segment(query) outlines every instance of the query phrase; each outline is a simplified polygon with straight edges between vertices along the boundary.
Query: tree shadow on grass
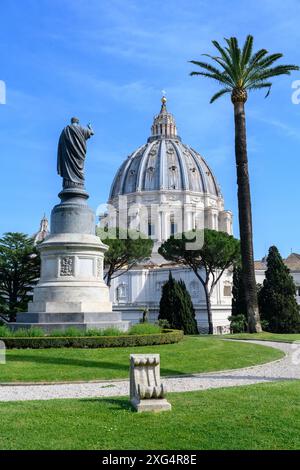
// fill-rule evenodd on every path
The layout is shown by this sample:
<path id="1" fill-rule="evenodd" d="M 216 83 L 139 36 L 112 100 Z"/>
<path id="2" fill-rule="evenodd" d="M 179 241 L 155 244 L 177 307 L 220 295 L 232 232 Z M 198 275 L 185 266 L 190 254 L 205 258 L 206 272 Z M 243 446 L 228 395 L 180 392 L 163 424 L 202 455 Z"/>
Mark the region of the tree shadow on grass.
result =
<path id="1" fill-rule="evenodd" d="M 128 365 L 117 362 L 109 362 L 98 360 L 90 360 L 58 357 L 54 355 L 45 357 L 28 353 L 22 354 L 16 354 L 8 358 L 8 363 L 19 362 L 30 362 L 32 363 L 50 365 L 48 364 L 67 366 L 74 366 L 86 368 L 108 369 L 122 371 L 126 371 L 129 378 L 129 357 L 128 360 Z M 162 368 L 160 373 L 164 376 L 185 375 L 185 372 L 170 369 Z"/>
<path id="2" fill-rule="evenodd" d="M 98 403 L 99 405 L 103 404 L 108 405 L 109 410 L 118 410 L 135 411 L 130 402 L 129 398 L 118 398 L 102 397 L 104 398 L 98 397 L 100 398 L 96 398 L 80 399 L 79 401 L 84 403 L 88 402 L 89 403 Z"/>
<path id="3" fill-rule="evenodd" d="M 9 362 L 28 362 L 47 365 L 48 364 L 68 366 L 76 366 L 86 368 L 98 368 L 118 370 L 127 371 L 129 374 L 129 365 L 113 362 L 109 362 L 98 360 L 89 360 L 69 358 L 65 358 L 53 356 L 49 356 L 45 357 L 40 356 L 31 354 L 15 354 L 9 358 Z"/>

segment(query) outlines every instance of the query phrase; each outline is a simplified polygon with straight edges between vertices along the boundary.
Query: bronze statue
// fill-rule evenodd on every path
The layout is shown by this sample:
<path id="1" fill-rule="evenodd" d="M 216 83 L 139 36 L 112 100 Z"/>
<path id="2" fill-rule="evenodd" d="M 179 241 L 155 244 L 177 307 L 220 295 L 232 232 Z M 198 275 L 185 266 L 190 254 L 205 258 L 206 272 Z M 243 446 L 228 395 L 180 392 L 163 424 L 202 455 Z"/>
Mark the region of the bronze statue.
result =
<path id="1" fill-rule="evenodd" d="M 86 142 L 94 133 L 94 132 L 90 124 L 85 128 L 80 125 L 78 118 L 71 118 L 71 125 L 66 126 L 60 135 L 58 147 L 57 170 L 59 175 L 63 178 L 63 187 L 64 189 L 76 187 L 79 188 L 84 188 L 84 163 L 86 155 Z"/>

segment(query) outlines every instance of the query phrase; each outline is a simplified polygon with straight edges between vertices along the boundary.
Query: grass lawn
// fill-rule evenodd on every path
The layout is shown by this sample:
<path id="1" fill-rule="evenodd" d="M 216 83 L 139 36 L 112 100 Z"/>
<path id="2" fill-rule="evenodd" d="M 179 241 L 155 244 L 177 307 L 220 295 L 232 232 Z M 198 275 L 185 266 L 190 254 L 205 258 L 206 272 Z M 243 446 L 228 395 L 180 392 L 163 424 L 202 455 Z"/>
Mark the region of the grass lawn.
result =
<path id="1" fill-rule="evenodd" d="M 224 338 L 241 339 L 255 339 L 266 341 L 288 342 L 290 343 L 294 341 L 300 341 L 300 334 L 279 334 L 273 333 L 263 332 L 261 333 L 250 334 L 248 333 L 244 333 L 228 335 L 224 336 Z"/>
<path id="2" fill-rule="evenodd" d="M 158 414 L 138 414 L 132 411 L 126 398 L 39 401 L 6 403 L 0 403 L 0 449 L 163 449 L 167 450 L 198 449 L 300 449 L 300 381 L 292 381 L 196 392 L 169 394 L 168 398 L 172 404 L 174 410 Z"/>
<path id="3" fill-rule="evenodd" d="M 16 349 L 7 351 L 7 364 L 0 366 L 0 382 L 27 382 L 92 380 L 122 378 L 128 378 L 130 353 L 161 353 L 161 375 L 177 375 L 187 373 L 204 372 L 245 367 L 281 358 L 283 353 L 275 349 L 257 345 L 226 341 L 213 337 L 191 337 L 185 337 L 180 343 L 168 345 L 126 348 L 88 349 L 73 349 L 69 348 L 32 350 L 28 349 Z"/>

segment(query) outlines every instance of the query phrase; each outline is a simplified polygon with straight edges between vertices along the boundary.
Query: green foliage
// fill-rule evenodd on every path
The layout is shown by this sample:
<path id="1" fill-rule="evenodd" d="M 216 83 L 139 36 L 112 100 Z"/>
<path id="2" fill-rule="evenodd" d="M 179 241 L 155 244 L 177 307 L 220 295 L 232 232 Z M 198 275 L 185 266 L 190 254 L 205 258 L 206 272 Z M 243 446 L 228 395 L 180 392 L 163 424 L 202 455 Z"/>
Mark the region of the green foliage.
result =
<path id="1" fill-rule="evenodd" d="M 58 336 L 54 337 L 50 336 L 36 337 L 15 337 L 13 336 L 0 338 L 4 340 L 7 349 L 15 348 L 20 349 L 29 348 L 33 349 L 56 348 L 98 348 L 121 347 L 128 347 L 154 345 L 166 344 L 170 344 L 178 342 L 183 338 L 183 331 L 169 330 L 162 333 L 144 334 L 132 334 L 112 336 L 76 336 L 72 337 Z"/>
<path id="2" fill-rule="evenodd" d="M 268 322 L 267 330 L 274 333 L 300 333 L 300 312 L 295 298 L 296 292 L 294 281 L 287 267 L 286 267 L 278 250 L 274 245 L 268 251 L 266 277 L 262 287 L 259 292 L 259 306 L 262 319 Z"/>
<path id="3" fill-rule="evenodd" d="M 240 266 L 235 266 L 233 272 L 233 276 L 232 299 L 232 316 L 242 315 L 246 316 L 247 310 L 245 295 L 245 291 L 242 276 L 242 271 Z"/>
<path id="4" fill-rule="evenodd" d="M 0 338 L 9 337 L 7 336 L 12 336 L 12 333 L 10 329 L 5 325 L 0 325 Z"/>
<path id="5" fill-rule="evenodd" d="M 247 323 L 246 316 L 242 314 L 237 314 L 229 317 L 228 319 L 230 322 L 230 329 L 231 333 L 242 333 L 246 331 L 247 327 Z"/>
<path id="6" fill-rule="evenodd" d="M 169 321 L 165 319 L 158 319 L 157 323 L 160 328 L 165 329 L 170 329 L 171 327 Z"/>
<path id="7" fill-rule="evenodd" d="M 157 325 L 151 323 L 145 322 L 143 323 L 139 323 L 132 326 L 129 331 L 128 334 L 132 335 L 145 334 L 157 334 L 161 332 L 161 328 Z"/>
<path id="8" fill-rule="evenodd" d="M 14 320 L 17 312 L 26 310 L 29 299 L 29 295 L 32 291 L 34 284 L 36 283 L 40 273 L 40 258 L 37 250 L 33 244 L 33 240 L 26 235 L 21 233 L 8 232 L 0 240 L 0 307 L 3 313 L 8 313 L 11 320 Z"/>
<path id="9" fill-rule="evenodd" d="M 104 278 L 109 287 L 111 284 L 111 280 L 118 275 L 120 275 L 120 269 L 124 272 L 128 271 L 135 265 L 145 260 L 151 256 L 153 245 L 153 240 L 149 239 L 140 233 L 132 230 L 126 230 L 119 228 L 97 228 L 97 234 L 100 238 L 109 248 L 105 253 L 104 261 L 106 272 Z"/>
<path id="10" fill-rule="evenodd" d="M 231 328 L 233 333 L 241 333 L 247 331 L 247 309 L 244 284 L 242 277 L 242 270 L 239 265 L 234 267 L 233 274 L 232 300 L 232 315 L 229 319 L 231 322 Z M 261 319 L 260 323 L 263 330 L 267 329 L 268 322 Z M 261 286 L 257 283 L 257 292 L 259 293 Z"/>
<path id="11" fill-rule="evenodd" d="M 189 266 L 195 271 L 202 270 L 203 267 L 208 269 L 212 273 L 216 270 L 224 271 L 227 268 L 240 260 L 240 252 L 239 241 L 232 236 L 226 233 L 208 229 L 198 230 L 189 231 L 179 235 L 172 236 L 159 247 L 159 252 L 165 259 Z M 203 243 L 198 243 L 197 240 L 203 240 Z"/>
<path id="12" fill-rule="evenodd" d="M 54 330 L 50 332 L 47 336 L 56 337 L 74 337 L 109 336 L 118 336 L 122 334 L 123 334 L 123 332 L 116 328 L 110 327 L 111 328 L 101 329 L 96 329 L 96 328 L 85 330 L 74 327 L 70 327 L 65 330 Z"/>
<path id="13" fill-rule="evenodd" d="M 85 336 L 117 336 L 124 335 L 124 332 L 123 332 L 117 328 L 111 327 L 101 330 L 95 329 L 88 330 L 85 332 Z"/>
<path id="14" fill-rule="evenodd" d="M 184 282 L 180 280 L 179 282 L 175 280 L 170 272 L 168 281 L 163 285 L 162 292 L 162 296 L 160 302 L 159 320 L 167 320 L 171 327 L 175 329 L 182 329 L 185 334 L 198 334 L 197 323 L 195 317 L 195 313 L 189 292 L 187 290 Z"/>
<path id="15" fill-rule="evenodd" d="M 211 42 L 217 50 L 217 56 L 213 56 L 209 54 L 203 54 L 212 60 L 212 64 L 202 61 L 189 61 L 203 70 L 201 71 L 193 71 L 190 75 L 198 75 L 213 79 L 224 86 L 211 99 L 211 103 L 220 97 L 235 90 L 248 90 L 267 89 L 266 98 L 269 94 L 272 86 L 270 79 L 276 76 L 283 75 L 290 75 L 292 71 L 300 69 L 295 65 L 272 65 L 284 55 L 280 53 L 269 54 L 267 50 L 261 49 L 253 53 L 253 36 L 248 35 L 242 49 L 239 48 L 238 40 L 234 37 L 225 40 L 225 47 L 223 47 L 215 40 Z"/>
<path id="16" fill-rule="evenodd" d="M 45 333 L 41 328 L 36 327 L 28 328 L 21 328 L 14 331 L 6 326 L 0 326 L 0 337 L 20 337 L 24 338 L 31 337 L 52 337 L 67 338 L 107 336 L 124 336 L 124 332 L 116 328 L 112 327 L 104 329 L 93 329 L 85 330 L 74 327 L 70 327 L 64 330 L 57 329 L 53 330 L 49 333 Z M 133 335 L 139 335 L 161 333 L 162 329 L 159 325 L 148 323 L 139 324 L 133 325 L 126 334 Z"/>
<path id="17" fill-rule="evenodd" d="M 159 253 L 166 259 L 191 268 L 201 283 L 205 291 L 209 329 L 209 333 L 213 334 L 213 329 L 210 298 L 215 287 L 225 270 L 234 265 L 240 263 L 240 245 L 238 240 L 224 232 L 220 232 L 208 229 L 204 229 L 204 231 L 196 230 L 188 232 L 175 236 L 171 236 L 168 240 L 163 243 L 159 249 Z M 203 244 L 200 243 L 203 239 Z"/>
<path id="18" fill-rule="evenodd" d="M 17 338 L 20 337 L 26 337 L 31 338 L 40 337 L 44 335 L 44 333 L 42 329 L 37 327 L 30 327 L 32 328 L 24 329 L 19 329 L 13 332 L 13 336 Z"/>
<path id="19" fill-rule="evenodd" d="M 0 327 L 0 336 L 1 338 L 12 337 L 30 337 L 28 338 L 35 337 L 39 337 L 44 336 L 44 331 L 40 328 L 36 327 L 28 328 L 22 328 L 15 331 L 11 330 L 10 328 L 5 325 L 1 326 Z"/>
<path id="20" fill-rule="evenodd" d="M 269 325 L 269 321 L 268 321 L 264 319 L 262 320 L 261 321 L 261 326 L 263 331 L 268 331 Z"/>

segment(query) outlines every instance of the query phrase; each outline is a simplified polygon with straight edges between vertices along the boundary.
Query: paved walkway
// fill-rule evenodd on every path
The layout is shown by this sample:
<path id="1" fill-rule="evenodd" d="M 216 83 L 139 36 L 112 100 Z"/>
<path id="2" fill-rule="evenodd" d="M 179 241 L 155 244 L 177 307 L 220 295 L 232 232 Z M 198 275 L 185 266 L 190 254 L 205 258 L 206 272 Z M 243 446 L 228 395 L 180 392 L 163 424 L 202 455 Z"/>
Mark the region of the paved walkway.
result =
<path id="1" fill-rule="evenodd" d="M 292 344 L 265 341 L 265 342 L 252 340 L 247 342 L 278 348 L 287 355 L 280 360 L 261 365 L 245 368 L 226 371 L 208 373 L 194 374 L 190 376 L 163 378 L 163 381 L 168 391 L 173 392 L 180 392 L 202 390 L 213 388 L 229 387 L 281 380 L 300 379 L 300 345 L 296 346 Z M 0 401 L 14 401 L 43 400 L 67 398 L 82 398 L 123 396 L 129 394 L 129 382 L 124 380 L 118 381 L 106 381 L 65 384 L 39 385 L 4 385 L 0 386 Z"/>

